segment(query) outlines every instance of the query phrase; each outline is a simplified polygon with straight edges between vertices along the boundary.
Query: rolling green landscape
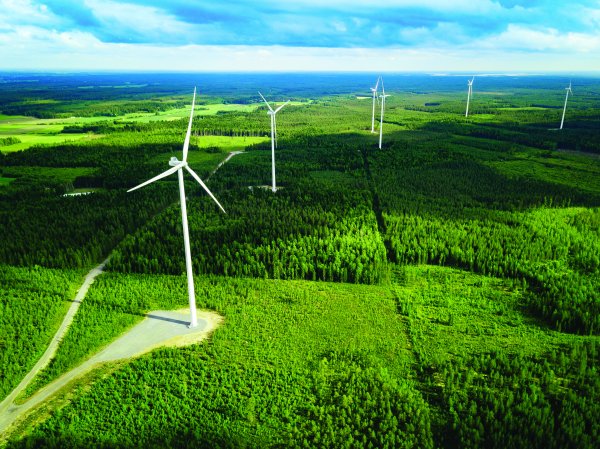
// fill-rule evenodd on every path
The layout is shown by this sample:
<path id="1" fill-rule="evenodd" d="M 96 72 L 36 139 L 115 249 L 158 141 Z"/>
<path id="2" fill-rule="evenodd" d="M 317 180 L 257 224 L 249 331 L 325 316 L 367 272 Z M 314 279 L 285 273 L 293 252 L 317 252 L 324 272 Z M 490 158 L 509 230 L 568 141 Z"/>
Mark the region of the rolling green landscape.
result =
<path id="1" fill-rule="evenodd" d="M 600 78 L 574 78 L 563 130 L 559 130 L 566 78 L 558 76 L 489 76 L 480 78 L 466 118 L 467 76 L 386 75 L 386 101 L 382 149 L 378 148 L 379 120 L 371 134 L 371 75 L 255 75 L 84 74 L 75 76 L 38 75 L 34 84 L 5 74 L 0 95 L 0 402 L 12 391 L 44 352 L 88 271 L 109 257 L 105 272 L 96 279 L 50 362 L 15 401 L 21 403 L 140 323 L 148 311 L 183 309 L 188 303 L 180 209 L 175 176 L 128 194 L 128 189 L 164 171 L 171 156 L 180 158 L 195 84 L 199 87 L 188 160 L 228 213 L 223 214 L 191 177 L 185 180 L 197 308 L 218 312 L 225 320 L 206 341 L 181 348 L 160 348 L 134 359 L 108 364 L 82 377 L 0 435 L 0 448 L 83 448 L 143 447 L 236 448 L 596 448 L 600 437 Z M 272 193 L 270 121 L 258 90 L 277 105 L 292 100 L 277 116 L 277 191 Z"/>

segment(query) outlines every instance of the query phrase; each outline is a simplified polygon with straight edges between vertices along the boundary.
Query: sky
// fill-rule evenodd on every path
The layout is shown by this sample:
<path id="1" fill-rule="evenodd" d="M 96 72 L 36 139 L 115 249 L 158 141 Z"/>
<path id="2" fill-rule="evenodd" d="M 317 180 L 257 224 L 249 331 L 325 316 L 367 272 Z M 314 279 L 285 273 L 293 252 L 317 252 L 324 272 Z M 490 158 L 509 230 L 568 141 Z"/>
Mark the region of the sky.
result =
<path id="1" fill-rule="evenodd" d="M 600 0 L 530 0 L 264 0 L 0 0 L 0 70 L 83 71 L 148 71 L 241 72 L 290 71 L 438 72 L 510 72 L 600 72 Z"/>

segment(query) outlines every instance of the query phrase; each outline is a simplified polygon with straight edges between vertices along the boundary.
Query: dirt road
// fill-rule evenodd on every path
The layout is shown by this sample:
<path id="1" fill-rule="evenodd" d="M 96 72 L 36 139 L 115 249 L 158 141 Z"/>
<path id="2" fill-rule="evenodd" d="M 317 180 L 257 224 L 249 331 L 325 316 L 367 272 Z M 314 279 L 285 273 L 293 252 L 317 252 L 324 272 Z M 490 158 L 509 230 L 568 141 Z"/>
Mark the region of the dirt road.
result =
<path id="1" fill-rule="evenodd" d="M 148 313 L 143 321 L 124 334 L 108 346 L 77 367 L 63 375 L 39 391 L 23 404 L 15 405 L 12 401 L 16 396 L 13 391 L 10 402 L 4 401 L 3 407 L 0 411 L 0 434 L 4 439 L 8 436 L 11 426 L 37 406 L 46 401 L 73 381 L 87 373 L 102 363 L 136 357 L 158 347 L 165 346 L 183 346 L 199 342 L 207 337 L 215 329 L 222 319 L 219 315 L 213 312 L 203 311 L 198 312 L 198 326 L 189 329 L 189 309 L 184 309 L 180 311 L 156 311 Z"/>

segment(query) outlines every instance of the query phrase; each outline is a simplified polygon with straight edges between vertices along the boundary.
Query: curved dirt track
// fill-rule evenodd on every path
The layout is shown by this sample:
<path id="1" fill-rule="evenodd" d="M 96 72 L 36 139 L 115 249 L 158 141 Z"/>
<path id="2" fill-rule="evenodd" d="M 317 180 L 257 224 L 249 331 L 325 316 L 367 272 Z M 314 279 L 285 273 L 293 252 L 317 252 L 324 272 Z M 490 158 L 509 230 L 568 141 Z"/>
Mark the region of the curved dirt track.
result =
<path id="1" fill-rule="evenodd" d="M 73 381 L 89 372 L 103 363 L 137 357 L 158 347 L 167 346 L 184 346 L 199 342 L 206 338 L 217 326 L 223 320 L 217 313 L 205 311 L 198 311 L 198 326 L 189 329 L 189 310 L 185 309 L 181 311 L 154 311 L 147 314 L 144 320 L 118 338 L 105 348 L 77 367 L 63 375 L 39 391 L 23 404 L 19 405 L 13 404 L 15 393 L 10 395 L 11 400 L 5 404 L 0 412 L 0 433 L 6 438 L 5 432 L 30 411 L 46 401 Z"/>
<path id="2" fill-rule="evenodd" d="M 60 342 L 66 333 L 76 313 L 90 286 L 96 277 L 101 274 L 108 259 L 107 259 L 93 269 L 87 274 L 81 287 L 80 287 L 59 328 L 53 337 L 46 350 L 39 360 L 19 384 L 0 404 L 0 422 L 10 406 L 12 405 L 14 400 L 27 386 L 39 371 L 45 367 L 54 355 Z M 3 430 L 0 424 L 0 433 Z"/>
<path id="3" fill-rule="evenodd" d="M 182 346 L 195 343 L 207 337 L 222 320 L 218 314 L 204 311 L 198 314 L 198 326 L 190 329 L 186 327 L 189 322 L 188 308 L 185 312 L 179 311 L 157 311 L 146 314 L 146 319 L 124 334 L 105 348 L 82 364 L 62 376 L 39 391 L 25 402 L 19 405 L 14 404 L 14 400 L 19 396 L 38 373 L 47 365 L 54 355 L 60 342 L 66 333 L 78 309 L 94 279 L 103 272 L 104 267 L 108 258 L 87 274 L 60 326 L 43 355 L 19 384 L 0 404 L 0 444 L 8 435 L 7 430 L 28 412 L 55 394 L 72 381 L 85 374 L 101 363 L 135 357 L 161 346 Z M 243 153 L 243 151 L 233 151 L 220 163 L 210 175 L 209 178 L 234 156 Z"/>

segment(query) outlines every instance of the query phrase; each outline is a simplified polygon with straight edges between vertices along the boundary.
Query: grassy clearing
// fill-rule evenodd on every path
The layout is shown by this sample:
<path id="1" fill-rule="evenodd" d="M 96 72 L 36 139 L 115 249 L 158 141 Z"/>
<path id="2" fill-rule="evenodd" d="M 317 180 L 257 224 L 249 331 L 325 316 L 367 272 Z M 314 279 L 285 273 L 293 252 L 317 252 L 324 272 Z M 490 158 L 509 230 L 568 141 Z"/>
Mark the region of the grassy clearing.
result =
<path id="1" fill-rule="evenodd" d="M 165 111 L 153 113 L 135 113 L 127 114 L 113 118 L 116 120 L 145 123 L 157 121 L 163 121 L 176 120 L 189 117 L 191 106 L 187 106 L 184 108 L 176 108 Z M 205 105 L 196 105 L 194 116 L 209 116 L 224 112 L 253 112 L 260 106 L 256 104 L 209 104 Z"/>
<path id="2" fill-rule="evenodd" d="M 195 141 L 196 145 L 201 148 L 209 148 L 216 147 L 226 152 L 237 151 L 243 151 L 247 146 L 269 141 L 270 137 L 247 137 L 243 136 L 239 137 L 219 136 L 199 136 Z"/>
<path id="3" fill-rule="evenodd" d="M 160 121 L 178 120 L 189 117 L 190 107 L 171 109 L 163 112 L 151 113 L 130 113 L 108 119 L 107 117 L 76 117 L 52 119 L 37 119 L 32 117 L 0 115 L 0 137 L 14 137 L 19 139 L 20 143 L 1 146 L 0 150 L 5 153 L 24 150 L 36 145 L 49 145 L 78 140 L 88 140 L 102 136 L 88 133 L 84 134 L 60 134 L 65 126 L 84 125 L 105 122 L 135 122 L 146 123 Z M 221 147 L 229 151 L 238 151 L 251 144 L 262 142 L 265 138 L 253 137 L 244 138 L 212 136 L 203 138 L 198 140 L 198 145 L 203 148 L 214 146 Z M 209 116 L 224 112 L 253 112 L 261 105 L 255 104 L 210 104 L 208 105 L 198 105 L 195 110 L 195 116 Z"/>
<path id="4" fill-rule="evenodd" d="M 511 176 L 534 178 L 543 181 L 572 187 L 592 193 L 600 192 L 600 160 L 584 156 L 555 152 L 553 153 L 545 153 L 545 157 L 528 155 L 510 160 L 500 161 L 489 161 L 485 164 L 495 168 L 503 174 Z"/>
<path id="5" fill-rule="evenodd" d="M 257 280 L 208 277 L 195 277 L 198 307 L 216 310 L 227 319 L 223 329 L 218 329 L 213 342 L 228 365 L 245 367 L 248 372 L 266 367 L 276 367 L 294 371 L 307 369 L 329 351 L 363 352 L 374 360 L 389 366 L 394 373 L 406 377 L 411 360 L 406 330 L 396 314 L 396 306 L 390 291 L 385 287 L 300 281 Z M 149 310 L 182 308 L 188 304 L 185 277 L 158 275 L 124 275 L 108 273 L 96 279 L 62 343 L 56 357 L 28 389 L 28 394 L 86 359 L 142 319 L 143 314 Z"/>
<path id="6" fill-rule="evenodd" d="M 4 187 L 9 185 L 9 184 L 15 180 L 15 178 L 9 178 L 0 176 L 0 187 Z"/>
<path id="7" fill-rule="evenodd" d="M 459 355 L 471 355 L 497 351 L 510 354 L 537 355 L 577 340 L 585 341 L 589 337 L 576 337 L 549 329 L 546 324 L 528 314 L 524 304 L 526 292 L 509 281 L 444 267 L 425 265 L 400 267 L 394 283 L 394 288 L 399 299 L 399 311 L 409 319 L 412 341 L 418 352 L 425 354 L 430 363 L 440 364 Z"/>
<path id="8" fill-rule="evenodd" d="M 545 107 L 540 107 L 532 106 L 530 107 L 503 107 L 497 108 L 498 110 L 513 111 L 526 111 L 543 110 L 547 110 L 551 108 Z"/>
<path id="9" fill-rule="evenodd" d="M 77 177 L 93 175 L 97 169 L 88 167 L 68 168 L 40 167 L 30 166 L 14 166 L 12 167 L 5 167 L 3 170 L 4 175 L 9 176 L 12 178 L 25 178 L 29 180 L 52 181 L 52 182 L 63 183 L 73 182 Z"/>
<path id="10" fill-rule="evenodd" d="M 195 171 L 201 176 L 203 171 L 206 173 L 212 172 L 219 163 L 226 157 L 223 152 L 209 153 L 202 151 L 189 151 L 187 160 L 191 167 Z M 181 160 L 182 155 L 180 150 L 172 153 L 164 153 L 154 156 L 148 163 L 160 163 L 166 165 L 172 156 L 174 156 Z"/>
<path id="11" fill-rule="evenodd" d="M 52 145 L 75 141 L 86 141 L 102 137 L 101 135 L 85 134 L 67 134 L 51 135 L 29 134 L 11 134 L 11 136 L 18 138 L 21 142 L 21 143 L 0 147 L 0 151 L 6 153 L 25 150 L 34 146 L 41 145 Z"/>
<path id="12" fill-rule="evenodd" d="M 188 161 L 192 167 L 197 171 L 201 170 L 210 171 L 214 170 L 217 165 L 225 159 L 227 153 L 234 151 L 242 151 L 247 147 L 251 145 L 267 141 L 269 138 L 261 137 L 239 137 L 217 136 L 201 136 L 192 138 L 192 144 L 197 144 L 200 150 L 191 150 L 188 154 Z M 181 151 L 171 153 L 164 153 L 153 157 L 150 161 L 152 163 L 160 163 L 167 162 L 173 156 L 181 158 Z M 213 152 L 212 149 L 218 150 Z M 211 149 L 207 152 L 206 149 Z"/>

